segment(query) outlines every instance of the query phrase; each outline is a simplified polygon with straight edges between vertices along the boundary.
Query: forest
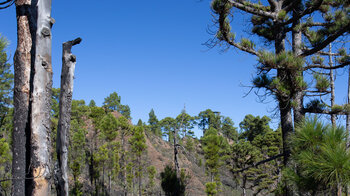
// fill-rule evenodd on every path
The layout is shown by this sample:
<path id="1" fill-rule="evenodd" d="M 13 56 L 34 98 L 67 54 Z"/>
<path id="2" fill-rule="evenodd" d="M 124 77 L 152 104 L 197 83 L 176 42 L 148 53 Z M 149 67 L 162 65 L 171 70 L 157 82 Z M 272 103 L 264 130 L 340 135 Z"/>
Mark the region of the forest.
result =
<path id="1" fill-rule="evenodd" d="M 132 118 L 137 108 L 131 108 L 123 93 L 113 90 L 104 95 L 102 104 L 92 98 L 97 91 L 88 91 L 89 99 L 77 99 L 75 84 L 80 79 L 75 72 L 85 54 L 72 52 L 82 50 L 85 43 L 92 40 L 78 37 L 61 43 L 60 87 L 54 87 L 55 58 L 55 19 L 50 15 L 55 9 L 51 0 L 0 0 L 0 12 L 15 11 L 16 35 L 0 34 L 0 196 L 90 195 L 95 196 L 159 195 L 172 196 L 198 195 L 217 196 L 253 196 L 268 195 L 285 196 L 350 195 L 350 57 L 349 53 L 350 13 L 350 0 L 210 0 L 207 11 L 211 18 L 209 28 L 202 33 L 211 37 L 201 44 L 208 50 L 217 50 L 231 56 L 243 56 L 253 60 L 254 73 L 248 86 L 243 87 L 249 90 L 243 98 L 253 95 L 260 104 L 274 103 L 273 109 L 263 115 L 244 110 L 244 104 L 231 101 L 230 105 L 243 105 L 233 112 L 243 115 L 240 121 L 208 105 L 194 114 L 187 104 L 171 115 L 159 115 L 157 108 L 141 112 L 148 113 L 146 120 Z M 243 65 L 237 63 L 230 65 L 247 79 L 251 73 L 244 73 Z M 115 89 L 120 85 L 133 87 L 131 80 L 113 84 Z M 135 98 L 142 102 L 146 96 L 143 91 Z M 150 87 L 146 93 L 161 96 Z M 88 80 L 98 80 L 97 71 Z M 11 49 L 13 43 L 17 44 L 12 56 Z M 223 95 L 229 95 L 229 89 L 224 89 Z M 202 77 L 212 83 L 216 79 Z M 148 83 L 141 79 L 134 83 Z M 15 35 L 17 40 L 8 40 Z M 222 104 L 218 97 L 216 104 Z M 202 5 L 206 1 L 195 2 Z M 104 39 L 96 35 L 96 39 Z M 185 78 L 189 84 L 191 79 Z"/>

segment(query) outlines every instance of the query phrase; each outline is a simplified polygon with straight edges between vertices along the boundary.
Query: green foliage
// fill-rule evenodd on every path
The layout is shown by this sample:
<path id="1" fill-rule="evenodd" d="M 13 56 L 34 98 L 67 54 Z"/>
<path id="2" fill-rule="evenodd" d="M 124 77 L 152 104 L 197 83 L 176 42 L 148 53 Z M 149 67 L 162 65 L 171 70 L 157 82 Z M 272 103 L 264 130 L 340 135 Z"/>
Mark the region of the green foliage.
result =
<path id="1" fill-rule="evenodd" d="M 175 119 L 170 117 L 166 117 L 159 122 L 161 130 L 162 130 L 163 136 L 167 137 L 168 142 L 171 142 L 174 136 L 173 133 L 177 128 L 177 124 Z"/>
<path id="2" fill-rule="evenodd" d="M 259 116 L 254 117 L 253 115 L 249 114 L 250 115 L 246 115 L 242 122 L 239 124 L 241 131 L 239 138 L 242 139 L 246 139 L 249 141 L 253 141 L 256 136 L 258 135 L 262 135 L 272 130 L 269 125 L 269 124 L 271 120 L 269 117 L 265 116 L 262 117 L 262 118 Z"/>
<path id="3" fill-rule="evenodd" d="M 185 145 L 186 150 L 190 151 L 188 152 L 193 152 L 194 148 L 194 145 L 193 138 L 189 136 L 187 136 L 186 139 L 186 147 Z"/>
<path id="4" fill-rule="evenodd" d="M 10 147 L 9 143 L 7 142 L 5 138 L 0 138 L 0 179 L 4 179 L 9 178 L 11 177 L 11 173 L 8 171 L 11 171 L 11 164 L 10 164 L 12 159 Z M 0 181 L 0 186 L 3 190 L 1 190 L 0 188 L 0 194 L 1 196 L 2 192 L 4 189 L 5 191 L 9 192 L 11 187 L 11 181 L 2 181 L 1 183 Z"/>
<path id="5" fill-rule="evenodd" d="M 119 127 L 117 118 L 111 113 L 109 113 L 103 117 L 100 122 L 99 127 L 102 132 L 103 136 L 106 137 L 107 140 L 110 141 L 114 140 L 118 134 L 118 127 Z"/>
<path id="6" fill-rule="evenodd" d="M 328 78 L 323 75 L 319 74 L 314 74 L 314 78 L 316 79 L 316 84 L 315 88 L 320 92 L 327 92 L 327 91 L 330 87 L 330 82 Z"/>
<path id="7" fill-rule="evenodd" d="M 224 154 L 225 155 L 228 149 L 228 147 L 227 140 L 223 137 L 219 135 L 217 130 L 213 128 L 209 128 L 204 134 L 205 135 L 201 138 L 204 154 L 205 160 L 205 165 L 211 179 L 212 182 L 214 180 L 219 181 L 218 176 L 219 178 L 219 169 L 222 165 L 225 158 Z"/>
<path id="8" fill-rule="evenodd" d="M 253 83 L 255 87 L 260 88 L 269 88 L 270 84 L 272 83 L 272 79 L 266 74 L 262 73 L 264 74 L 261 74 L 254 78 L 252 82 Z"/>
<path id="9" fill-rule="evenodd" d="M 175 169 L 173 168 L 169 165 L 168 164 L 160 174 L 161 178 L 161 186 L 166 196 L 183 196 L 185 195 L 186 185 L 186 177 L 183 176 L 185 175 L 180 175 L 181 177 L 179 178 L 177 177 Z"/>
<path id="10" fill-rule="evenodd" d="M 255 45 L 253 42 L 253 41 L 250 40 L 245 38 L 242 38 L 240 44 L 242 46 L 245 48 L 252 49 L 254 49 Z"/>
<path id="11" fill-rule="evenodd" d="M 344 108 L 342 107 L 344 106 L 338 105 L 335 104 L 331 109 L 331 112 L 335 113 L 339 113 L 339 112 L 343 111 Z"/>
<path id="12" fill-rule="evenodd" d="M 92 119 L 93 123 L 96 128 L 100 126 L 99 125 L 102 119 L 105 115 L 106 114 L 104 109 L 100 107 L 91 107 L 90 110 L 89 117 Z"/>
<path id="13" fill-rule="evenodd" d="M 208 196 L 216 196 L 218 192 L 217 189 L 217 183 L 215 182 L 207 182 L 205 185 L 206 189 L 205 187 L 205 191 L 207 195 Z"/>
<path id="14" fill-rule="evenodd" d="M 78 120 L 74 120 L 72 121 L 71 122 L 71 129 L 70 133 L 71 137 L 69 149 L 69 166 L 72 170 L 72 174 L 73 174 L 75 180 L 78 180 L 77 179 L 81 173 L 85 165 L 83 164 L 85 159 L 85 146 L 86 142 L 85 140 L 86 130 L 82 128 L 82 126 L 76 121 Z"/>
<path id="15" fill-rule="evenodd" d="M 130 119 L 131 118 L 130 113 L 130 107 L 127 105 L 122 105 L 121 102 L 121 98 L 116 92 L 112 92 L 108 97 L 106 97 L 103 103 L 103 108 L 105 108 L 105 110 L 110 112 L 113 111 L 117 111 L 127 118 L 128 119 Z"/>
<path id="16" fill-rule="evenodd" d="M 311 59 L 314 64 L 316 64 L 323 65 L 324 59 L 324 58 L 319 55 L 315 55 L 317 56 L 312 56 L 312 58 Z"/>
<path id="17" fill-rule="evenodd" d="M 144 133 L 144 129 L 141 127 L 140 126 L 136 126 L 133 133 L 132 137 L 129 140 L 130 145 L 131 143 L 132 152 L 135 153 L 136 156 L 141 156 L 142 154 L 146 149 L 147 148 L 146 143 L 146 139 Z"/>
<path id="18" fill-rule="evenodd" d="M 96 104 L 94 100 L 92 100 L 90 101 L 88 106 L 91 107 L 96 107 Z"/>
<path id="19" fill-rule="evenodd" d="M 199 113 L 197 118 L 198 122 L 198 127 L 204 131 L 210 128 L 212 128 L 219 129 L 221 126 L 221 116 L 217 113 L 214 112 L 210 109 L 208 109 Z"/>
<path id="20" fill-rule="evenodd" d="M 149 118 L 148 122 L 151 130 L 154 134 L 160 136 L 162 135 L 160 127 L 159 122 L 155 114 L 153 109 L 152 108 L 149 114 Z"/>
<path id="21" fill-rule="evenodd" d="M 119 112 L 128 119 L 131 119 L 131 114 L 130 107 L 127 105 L 120 105 L 119 110 L 116 110 Z"/>
<path id="22" fill-rule="evenodd" d="M 147 184 L 148 189 L 152 190 L 155 185 L 155 181 L 154 181 L 156 174 L 156 170 L 155 166 L 151 165 L 152 166 L 147 167 L 148 179 L 148 186 Z"/>
<path id="23" fill-rule="evenodd" d="M 3 122 L 9 112 L 9 109 L 12 104 L 13 84 L 13 79 L 14 77 L 11 70 L 11 66 L 8 62 L 8 57 L 6 51 L 7 45 L 8 47 L 8 43 L 7 39 L 0 34 L 0 122 Z M 3 123 L 1 123 L 0 126 L 3 126 Z"/>
<path id="24" fill-rule="evenodd" d="M 109 96 L 104 99 L 103 106 L 107 111 L 117 111 L 117 110 L 120 105 L 121 101 L 121 97 L 115 92 L 114 92 L 109 95 Z"/>
<path id="25" fill-rule="evenodd" d="M 224 117 L 222 121 L 222 125 L 221 130 L 224 136 L 229 139 L 235 141 L 239 140 L 238 139 L 238 134 L 237 129 L 238 128 L 234 127 L 234 124 L 231 118 L 227 117 Z"/>
<path id="26" fill-rule="evenodd" d="M 284 10 L 282 10 L 278 13 L 277 18 L 280 20 L 284 20 L 288 19 L 287 16 L 287 12 Z"/>
<path id="27" fill-rule="evenodd" d="M 126 167 L 126 176 L 127 186 L 128 192 L 131 192 L 129 193 L 133 192 L 133 182 L 135 177 L 134 172 L 134 164 L 135 163 L 129 162 Z"/>
<path id="28" fill-rule="evenodd" d="M 52 95 L 51 104 L 52 104 L 51 106 L 52 110 L 51 115 L 53 118 L 57 118 L 58 120 L 59 116 L 59 100 L 60 92 L 60 88 L 52 88 Z"/>
<path id="29" fill-rule="evenodd" d="M 184 110 L 176 117 L 175 121 L 176 120 L 177 127 L 179 127 L 180 134 L 184 137 L 188 135 L 193 137 L 194 133 L 191 129 L 193 129 L 195 124 L 195 117 L 193 117 L 188 114 L 187 114 L 185 110 Z"/>
<path id="30" fill-rule="evenodd" d="M 263 194 L 271 193 L 277 183 L 278 175 L 280 168 L 280 161 L 279 159 L 271 161 L 256 167 L 250 167 L 253 165 L 263 160 L 280 154 L 282 150 L 281 132 L 280 130 L 274 131 L 268 126 L 270 119 L 265 116 L 263 118 L 247 115 L 245 119 L 240 123 L 241 129 L 246 130 L 240 136 L 241 139 L 237 142 L 231 145 L 228 162 L 230 163 L 230 168 L 238 183 L 242 189 L 251 189 L 256 194 L 260 193 Z M 238 172 L 239 171 L 249 167 L 251 168 Z"/>
<path id="31" fill-rule="evenodd" d="M 122 116 L 117 119 L 118 128 L 121 134 L 124 135 L 130 135 L 132 132 L 133 126 L 132 126 L 127 118 L 123 116 Z"/>
<path id="32" fill-rule="evenodd" d="M 292 140 L 293 147 L 292 156 L 293 159 L 298 168 L 298 173 L 293 174 L 293 170 L 291 169 L 287 172 L 292 173 L 292 179 L 286 176 L 290 183 L 294 183 L 301 190 L 314 192 L 318 190 L 324 190 L 329 187 L 329 191 L 335 190 L 340 186 L 348 186 L 350 183 L 350 155 L 346 145 L 347 134 L 344 128 L 340 127 L 334 127 L 318 122 L 316 118 L 306 121 L 300 128 L 296 129 L 295 135 L 293 135 Z"/>
<path id="33" fill-rule="evenodd" d="M 71 117 L 72 120 L 76 120 L 80 123 L 83 123 L 83 117 L 84 117 L 88 114 L 90 110 L 88 106 L 85 105 L 85 101 L 83 100 L 72 100 Z"/>
<path id="34" fill-rule="evenodd" d="M 326 107 L 325 103 L 324 103 L 317 99 L 313 99 L 315 100 L 311 100 L 308 104 L 307 103 L 305 109 L 318 112 L 322 112 Z"/>
<path id="35" fill-rule="evenodd" d="M 282 52 L 279 54 L 277 54 L 277 55 L 271 52 L 264 51 L 260 51 L 260 53 L 259 62 L 264 66 L 271 68 L 279 68 L 299 70 L 303 67 L 304 63 L 304 59 L 296 56 L 291 52 Z"/>

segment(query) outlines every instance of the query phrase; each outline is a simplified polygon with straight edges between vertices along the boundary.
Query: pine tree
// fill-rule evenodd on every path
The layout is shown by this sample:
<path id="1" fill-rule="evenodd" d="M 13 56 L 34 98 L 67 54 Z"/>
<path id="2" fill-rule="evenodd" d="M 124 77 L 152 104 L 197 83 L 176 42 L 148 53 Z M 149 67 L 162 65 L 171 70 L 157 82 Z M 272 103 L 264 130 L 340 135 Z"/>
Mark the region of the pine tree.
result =
<path id="1" fill-rule="evenodd" d="M 186 113 L 186 110 L 182 110 L 180 114 L 176 117 L 176 123 L 179 128 L 179 135 L 183 136 L 181 137 L 189 136 L 193 136 L 194 134 L 195 133 L 191 130 L 194 128 L 195 120 L 195 118 Z"/>
<path id="2" fill-rule="evenodd" d="M 221 130 L 224 136 L 229 139 L 235 141 L 239 140 L 238 139 L 238 135 L 237 128 L 233 126 L 235 125 L 234 124 L 231 118 L 227 117 L 224 117 L 222 121 L 222 126 Z"/>
<path id="3" fill-rule="evenodd" d="M 159 122 L 161 130 L 162 130 L 163 136 L 165 136 L 169 142 L 173 141 L 174 134 L 173 136 L 173 134 L 177 128 L 176 120 L 175 119 L 170 117 L 166 117 Z"/>
<path id="4" fill-rule="evenodd" d="M 150 127 L 150 130 L 155 134 L 159 136 L 163 135 L 162 134 L 160 128 L 159 122 L 155 114 L 153 109 L 151 109 L 151 111 L 149 113 L 149 118 L 148 122 Z"/>
<path id="5" fill-rule="evenodd" d="M 122 105 L 121 102 L 121 97 L 115 92 L 114 92 L 109 95 L 109 96 L 104 99 L 103 106 L 107 112 L 116 111 L 117 111 L 122 114 L 122 115 L 128 119 L 132 119 L 131 118 L 130 114 L 131 116 L 130 107 L 127 105 Z"/>
<path id="6" fill-rule="evenodd" d="M 120 177 L 122 184 L 124 193 L 126 193 L 128 188 L 127 181 L 127 163 L 127 158 L 126 153 L 127 155 L 126 146 L 126 137 L 132 134 L 133 130 L 133 126 L 130 123 L 128 119 L 123 116 L 122 116 L 118 118 L 118 129 L 120 136 L 121 140 L 120 159 L 120 167 L 121 171 L 120 173 Z"/>
<path id="7" fill-rule="evenodd" d="M 144 133 L 144 129 L 142 127 L 138 126 L 136 126 L 133 132 L 133 134 L 131 138 L 129 140 L 130 146 L 131 144 L 132 151 L 136 157 L 136 166 L 137 164 L 136 172 L 135 172 L 138 179 L 138 184 L 139 196 L 143 195 L 142 194 L 142 178 L 143 174 L 142 170 L 142 156 L 146 149 L 147 149 L 146 140 Z"/>
<path id="8" fill-rule="evenodd" d="M 7 62 L 8 58 L 6 51 L 8 45 L 8 41 L 0 33 L 0 179 L 11 179 L 11 162 L 12 156 L 10 146 L 11 143 L 12 125 L 13 109 L 11 108 L 12 102 L 13 75 L 10 69 L 11 65 Z M 0 184 L 0 194 L 7 195 L 11 193 L 11 186 L 10 181 L 2 181 Z"/>
<path id="9" fill-rule="evenodd" d="M 204 133 L 207 129 L 212 128 L 216 129 L 220 129 L 221 125 L 221 116 L 214 112 L 210 109 L 207 109 L 207 110 L 200 112 L 196 118 L 197 118 L 198 123 L 197 123 L 199 128 L 203 130 Z"/>
<path id="10" fill-rule="evenodd" d="M 155 181 L 156 171 L 157 173 L 155 166 L 151 165 L 152 166 L 147 167 L 148 179 L 147 190 L 147 194 L 150 195 L 154 194 L 154 190 L 153 190 L 155 185 Z"/>
<path id="11" fill-rule="evenodd" d="M 96 107 L 96 102 L 92 99 L 89 103 L 89 105 L 87 106 L 92 107 Z"/>
<path id="12" fill-rule="evenodd" d="M 0 128 L 4 125 L 4 121 L 9 112 L 10 108 L 12 104 L 12 99 L 13 81 L 13 77 L 14 77 L 11 70 L 11 65 L 6 61 L 8 61 L 8 57 L 6 53 L 6 49 L 8 45 L 8 42 L 5 37 L 2 37 L 0 33 Z"/>
<path id="13" fill-rule="evenodd" d="M 258 75 L 253 81 L 254 87 L 266 89 L 267 94 L 272 94 L 278 102 L 283 142 L 284 158 L 284 164 L 287 165 L 290 163 L 289 157 L 290 153 L 289 136 L 294 130 L 292 114 L 294 114 L 294 124 L 298 125 L 302 120 L 306 111 L 303 107 L 303 100 L 307 86 L 303 76 L 305 71 L 317 68 L 328 68 L 322 64 L 310 65 L 305 65 L 306 57 L 320 53 L 329 44 L 349 32 L 350 26 L 348 11 L 349 5 L 348 1 L 319 1 L 317 0 L 299 1 L 280 0 L 257 1 L 213 0 L 211 6 L 214 13 L 216 23 L 219 27 L 215 34 L 215 38 L 207 45 L 214 46 L 221 42 L 258 57 L 259 64 L 258 69 Z M 259 48 L 257 44 L 250 40 L 244 37 L 238 42 L 231 27 L 231 18 L 235 13 L 235 9 L 250 14 L 252 27 L 250 31 L 259 38 L 263 39 L 268 43 L 274 44 L 274 49 L 270 51 L 264 49 L 265 45 Z M 289 52 L 286 43 L 288 38 L 292 38 L 291 49 Z M 350 61 L 346 61 L 337 68 L 347 65 Z M 286 187 L 286 194 L 291 194 L 291 190 Z"/>
<path id="14" fill-rule="evenodd" d="M 219 172 L 219 168 L 223 165 L 223 160 L 224 162 L 226 152 L 228 147 L 227 140 L 223 138 L 223 137 L 219 135 L 217 130 L 211 127 L 206 131 L 204 135 L 201 139 L 204 153 L 206 170 L 210 179 L 211 183 L 215 182 L 217 191 L 221 190 L 219 189 L 221 185 Z"/>
<path id="15" fill-rule="evenodd" d="M 74 184 L 72 192 L 73 195 L 82 195 L 83 193 L 81 189 L 82 189 L 82 185 L 79 179 L 80 176 L 84 170 L 85 164 L 85 152 L 86 139 L 85 141 L 86 130 L 82 128 L 84 126 L 80 124 L 79 125 L 78 121 L 74 120 L 71 123 L 71 130 L 70 134 L 71 138 L 69 149 L 69 158 L 68 163 L 69 167 L 72 171 L 73 179 L 73 184 Z"/>
<path id="16" fill-rule="evenodd" d="M 242 122 L 239 125 L 242 133 L 240 134 L 239 138 L 242 139 L 246 139 L 251 142 L 254 140 L 257 135 L 262 135 L 273 130 L 269 127 L 269 123 L 271 120 L 269 117 L 265 116 L 264 115 L 261 119 L 259 116 L 254 117 L 253 115 L 249 114 L 250 115 L 246 115 Z"/>
<path id="17" fill-rule="evenodd" d="M 109 95 L 109 96 L 104 99 L 103 106 L 107 111 L 117 111 L 120 106 L 121 102 L 121 97 L 117 94 L 119 93 L 114 92 Z"/>

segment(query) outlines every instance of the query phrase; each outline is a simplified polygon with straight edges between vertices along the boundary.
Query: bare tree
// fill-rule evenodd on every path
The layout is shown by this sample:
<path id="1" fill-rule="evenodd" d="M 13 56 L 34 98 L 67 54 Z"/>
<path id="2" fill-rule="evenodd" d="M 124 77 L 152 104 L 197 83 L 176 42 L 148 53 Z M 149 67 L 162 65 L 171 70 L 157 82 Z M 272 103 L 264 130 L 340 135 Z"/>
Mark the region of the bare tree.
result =
<path id="1" fill-rule="evenodd" d="M 31 83 L 32 87 L 31 100 L 32 98 L 31 109 L 31 149 L 31 171 L 33 178 L 32 190 L 30 190 L 32 195 L 49 195 L 50 191 L 50 183 L 51 171 L 50 167 L 51 159 L 50 146 L 51 148 L 50 134 L 51 130 L 50 126 L 51 122 L 50 120 L 52 88 L 52 75 L 51 52 L 51 28 L 54 22 L 54 21 L 51 17 L 51 0 L 38 0 L 36 6 L 36 14 L 37 18 L 36 25 L 37 28 L 34 42 L 35 50 L 35 57 L 33 65 L 34 70 L 32 70 L 32 79 Z"/>
<path id="2" fill-rule="evenodd" d="M 74 73 L 76 61 L 76 57 L 71 52 L 71 47 L 81 42 L 81 38 L 77 38 L 77 39 L 63 43 L 62 63 L 61 82 L 61 87 L 59 105 L 59 119 L 57 133 L 57 138 L 56 147 L 59 170 L 57 178 L 58 180 L 57 195 L 62 196 L 68 196 L 69 191 L 68 180 L 68 168 L 67 164 L 68 160 L 68 134 L 70 129 L 71 111 L 71 107 L 73 91 L 73 85 Z"/>
<path id="3" fill-rule="evenodd" d="M 33 42 L 32 41 L 34 29 L 33 24 L 31 5 L 31 0 L 18 0 L 16 3 L 17 27 L 17 48 L 14 57 L 14 106 L 14 121 L 12 139 L 13 137 L 12 148 L 13 155 L 12 164 L 12 174 L 13 178 L 12 183 L 13 196 L 21 196 L 25 195 L 25 177 L 28 167 L 26 167 L 28 161 L 26 157 L 26 145 L 30 136 L 29 119 L 30 82 L 32 55 Z"/>
<path id="4" fill-rule="evenodd" d="M 51 28 L 54 22 L 51 16 L 51 0 L 6 0 L 0 2 L 0 9 L 6 8 L 16 3 L 17 29 L 17 47 L 14 59 L 15 82 L 14 87 L 14 114 L 13 145 L 12 149 L 13 153 L 13 161 L 12 168 L 13 178 L 12 183 L 13 195 L 48 195 L 50 188 L 50 155 L 49 151 L 51 144 L 49 139 L 50 127 L 51 96 L 52 80 L 51 51 Z"/>

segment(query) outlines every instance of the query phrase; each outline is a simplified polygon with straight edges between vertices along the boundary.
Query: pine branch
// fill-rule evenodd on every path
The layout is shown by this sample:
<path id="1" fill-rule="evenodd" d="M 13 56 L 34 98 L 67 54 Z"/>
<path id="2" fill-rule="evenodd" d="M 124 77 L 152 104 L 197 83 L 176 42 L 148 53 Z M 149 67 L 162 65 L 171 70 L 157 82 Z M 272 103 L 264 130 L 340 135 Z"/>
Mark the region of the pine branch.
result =
<path id="1" fill-rule="evenodd" d="M 316 53 L 324 56 L 343 56 L 338 53 L 332 53 L 321 51 L 319 51 Z"/>
<path id="2" fill-rule="evenodd" d="M 281 154 L 276 155 L 264 160 L 260 161 L 242 169 L 237 171 L 234 171 L 234 173 L 240 173 L 251 168 L 256 167 L 260 165 L 274 160 L 284 156 L 284 153 L 279 153 Z"/>
<path id="3" fill-rule="evenodd" d="M 335 69 L 342 68 L 350 64 L 350 61 L 348 61 L 343 63 L 342 63 L 336 66 L 331 66 L 333 67 L 322 65 L 309 65 L 303 68 L 305 70 L 307 70 L 317 68 L 325 69 L 330 70 Z"/>
<path id="4" fill-rule="evenodd" d="M 232 40 L 229 35 L 228 29 L 225 28 L 225 18 L 224 14 L 220 14 L 219 19 L 219 31 L 220 33 L 221 31 L 223 40 L 225 40 L 228 44 L 237 48 L 243 51 L 247 52 L 256 56 L 260 56 L 260 54 L 256 51 L 254 49 L 245 47 L 238 43 Z"/>
<path id="5" fill-rule="evenodd" d="M 304 111 L 306 113 L 322 114 L 326 114 L 329 115 L 333 114 L 338 115 L 347 115 L 350 113 L 343 110 L 339 111 L 335 111 L 323 109 L 315 108 L 305 108 Z"/>
<path id="6" fill-rule="evenodd" d="M 232 6 L 236 7 L 236 8 L 249 13 L 252 14 L 260 16 L 267 17 L 273 19 L 275 19 L 277 16 L 277 14 L 272 12 L 264 11 L 260 9 L 256 9 L 250 6 L 244 5 L 244 2 L 248 4 L 252 4 L 250 2 L 246 1 L 242 1 L 238 2 L 234 0 L 228 0 L 232 5 Z"/>
<path id="7" fill-rule="evenodd" d="M 348 22 L 348 24 L 344 26 L 344 27 L 340 29 L 336 32 L 329 36 L 328 37 L 327 39 L 320 43 L 318 45 L 311 49 L 304 50 L 304 52 L 299 56 L 304 57 L 305 57 L 316 53 L 321 50 L 327 46 L 336 39 L 344 34 L 349 31 L 350 27 L 350 22 Z"/>
<path id="8" fill-rule="evenodd" d="M 294 17 L 283 23 L 281 24 L 285 25 L 293 23 L 299 20 L 306 15 L 310 14 L 317 10 L 322 4 L 324 0 L 317 0 L 315 4 L 314 2 L 314 5 L 309 7 L 303 11 L 303 12 L 296 17 Z M 291 3 L 290 5 L 291 9 L 294 5 L 294 3 Z M 284 9 L 288 10 L 288 9 L 286 6 Z M 297 2 L 296 0 L 295 2 Z"/>
<path id="9" fill-rule="evenodd" d="M 3 9 L 5 9 L 9 7 L 15 3 L 15 0 L 7 0 L 3 2 L 0 2 L 0 10 Z"/>
<path id="10" fill-rule="evenodd" d="M 323 92 L 317 91 L 309 90 L 305 90 L 302 92 L 311 93 L 330 93 L 330 91 L 321 91 Z"/>

